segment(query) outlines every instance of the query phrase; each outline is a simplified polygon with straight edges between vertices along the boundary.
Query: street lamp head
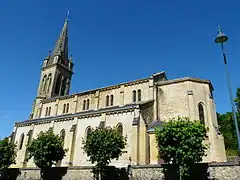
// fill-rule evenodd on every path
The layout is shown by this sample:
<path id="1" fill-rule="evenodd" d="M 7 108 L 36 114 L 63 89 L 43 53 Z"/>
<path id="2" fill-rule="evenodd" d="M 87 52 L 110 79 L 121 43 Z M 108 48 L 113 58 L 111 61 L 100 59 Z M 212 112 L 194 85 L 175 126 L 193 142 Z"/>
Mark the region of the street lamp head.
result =
<path id="1" fill-rule="evenodd" d="M 215 37 L 215 42 L 218 43 L 223 43 L 227 41 L 228 39 L 228 38 L 222 31 L 220 27 L 220 24 L 218 27 L 218 34 L 216 38 Z"/>

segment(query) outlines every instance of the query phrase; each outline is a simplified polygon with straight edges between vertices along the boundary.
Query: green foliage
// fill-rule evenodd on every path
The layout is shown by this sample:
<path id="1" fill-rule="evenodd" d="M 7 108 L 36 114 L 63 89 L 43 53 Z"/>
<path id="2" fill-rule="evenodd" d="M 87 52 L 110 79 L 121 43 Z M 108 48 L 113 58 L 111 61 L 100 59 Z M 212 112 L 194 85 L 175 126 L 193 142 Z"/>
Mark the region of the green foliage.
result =
<path id="1" fill-rule="evenodd" d="M 224 138 L 225 147 L 227 155 L 228 156 L 236 156 L 238 155 L 237 144 L 236 131 L 232 114 L 232 112 L 227 112 L 223 114 L 217 113 L 217 118 L 220 131 L 222 134 Z M 235 104 L 238 112 L 237 115 L 239 129 L 240 127 L 240 88 L 237 88 L 237 90 L 235 100 Z"/>
<path id="2" fill-rule="evenodd" d="M 227 114 L 218 114 L 218 123 L 220 131 L 222 134 L 224 138 L 225 146 L 226 151 L 229 152 L 234 152 L 235 149 L 237 154 L 237 143 L 234 122 L 233 123 L 232 113 L 230 112 L 225 113 Z M 236 154 L 232 154 L 230 155 L 234 155 Z"/>
<path id="3" fill-rule="evenodd" d="M 237 88 L 236 99 L 235 97 L 235 102 L 237 109 L 238 113 L 240 113 L 240 88 Z"/>
<path id="4" fill-rule="evenodd" d="M 159 149 L 159 153 L 160 157 L 166 162 L 164 163 L 173 164 L 177 164 L 180 168 L 182 176 L 188 175 L 190 168 L 194 163 L 201 162 L 207 148 L 207 145 L 204 145 L 203 141 L 207 136 L 206 132 L 206 128 L 198 121 L 191 121 L 187 118 L 178 117 L 177 119 L 173 119 L 163 124 L 163 126 L 159 128 L 156 128 L 156 137 Z"/>
<path id="5" fill-rule="evenodd" d="M 8 138 L 4 138 L 3 140 L 0 140 L 0 173 L 8 168 L 10 165 L 15 163 L 16 153 L 16 145 L 9 140 Z"/>
<path id="6" fill-rule="evenodd" d="M 89 156 L 91 164 L 92 163 L 96 163 L 95 172 L 100 172 L 102 178 L 103 175 L 104 177 L 104 172 L 106 168 L 106 167 L 111 161 L 111 159 L 118 159 L 122 154 L 126 144 L 126 137 L 124 137 L 120 134 L 119 133 L 116 128 L 112 128 L 109 127 L 101 129 L 99 128 L 91 131 L 85 141 L 83 139 L 83 148 L 85 153 Z"/>
<path id="7" fill-rule="evenodd" d="M 221 114 L 217 113 L 217 118 L 220 131 L 222 134 L 224 138 L 225 147 L 227 155 L 228 156 L 236 156 L 237 154 L 237 143 L 236 132 L 234 122 L 232 116 L 232 112 L 226 112 L 225 114 Z M 239 114 L 238 117 L 238 125 L 240 125 L 239 118 Z"/>
<path id="8" fill-rule="evenodd" d="M 50 168 L 52 165 L 57 163 L 57 161 L 62 160 L 65 155 L 66 150 L 64 149 L 63 148 L 63 142 L 59 136 L 54 134 L 52 130 L 50 130 L 44 133 L 40 133 L 36 139 L 33 139 L 29 146 L 27 148 L 28 154 L 28 158 L 27 160 L 33 157 L 34 158 L 34 162 L 36 165 L 37 166 L 42 169 L 46 168 Z"/>

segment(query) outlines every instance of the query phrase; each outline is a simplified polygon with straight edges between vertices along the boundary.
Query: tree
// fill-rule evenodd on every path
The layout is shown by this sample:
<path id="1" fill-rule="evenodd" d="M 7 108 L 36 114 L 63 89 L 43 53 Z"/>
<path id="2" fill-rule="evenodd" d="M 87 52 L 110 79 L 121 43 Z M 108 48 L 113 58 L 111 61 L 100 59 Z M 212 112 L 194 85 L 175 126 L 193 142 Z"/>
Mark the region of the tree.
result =
<path id="1" fill-rule="evenodd" d="M 165 161 L 165 163 L 178 165 L 181 176 L 185 176 L 189 175 L 190 167 L 194 165 L 194 163 L 201 162 L 207 148 L 207 146 L 203 142 L 207 136 L 206 132 L 206 128 L 198 121 L 191 121 L 187 118 L 178 117 L 177 119 L 172 119 L 162 125 L 164 126 L 156 128 L 156 137 L 159 149 L 159 153 L 160 157 Z"/>
<path id="2" fill-rule="evenodd" d="M 106 128 L 98 128 L 89 132 L 89 133 L 85 141 L 83 139 L 83 149 L 86 154 L 90 157 L 90 162 L 92 163 L 96 163 L 95 170 L 94 168 L 94 173 L 96 178 L 98 177 L 98 172 L 100 172 L 101 179 L 102 177 L 103 179 L 105 175 L 104 173 L 108 164 L 111 162 L 111 159 L 118 159 L 122 154 L 126 144 L 126 137 L 124 137 L 120 134 L 116 128 L 112 128 L 108 127 Z M 96 176 L 97 173 L 97 177 Z"/>
<path id="3" fill-rule="evenodd" d="M 65 155 L 66 150 L 63 147 L 63 142 L 59 136 L 54 134 L 52 130 L 48 130 L 48 131 L 44 133 L 40 133 L 36 139 L 33 139 L 29 146 L 27 148 L 28 156 L 27 160 L 28 160 L 33 157 L 34 162 L 38 168 L 39 167 L 41 170 L 41 177 L 43 177 L 44 170 L 48 168 L 52 167 L 52 165 L 57 163 L 60 159 L 61 161 Z"/>
<path id="4" fill-rule="evenodd" d="M 237 88 L 236 99 L 235 97 L 235 102 L 237 109 L 238 113 L 240 113 L 240 88 Z"/>
<path id="5" fill-rule="evenodd" d="M 4 173 L 5 169 L 6 171 L 7 169 L 10 165 L 15 163 L 16 153 L 16 149 L 15 151 L 16 145 L 7 138 L 2 139 L 4 140 L 0 140 L 0 178 L 3 172 Z"/>
<path id="6" fill-rule="evenodd" d="M 237 150 L 237 143 L 236 132 L 234 122 L 232 116 L 232 112 L 226 112 L 225 114 L 221 114 L 217 113 L 217 117 L 218 121 L 219 129 L 222 134 L 224 138 L 225 147 L 227 156 L 233 156 L 237 155 L 238 151 Z"/>

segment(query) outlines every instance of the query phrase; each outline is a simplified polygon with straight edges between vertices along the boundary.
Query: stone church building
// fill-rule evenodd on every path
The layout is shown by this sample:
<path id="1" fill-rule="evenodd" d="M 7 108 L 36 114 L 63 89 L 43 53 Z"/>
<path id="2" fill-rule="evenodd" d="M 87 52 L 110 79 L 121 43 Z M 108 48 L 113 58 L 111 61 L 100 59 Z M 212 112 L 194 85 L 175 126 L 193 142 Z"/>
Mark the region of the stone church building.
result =
<path id="1" fill-rule="evenodd" d="M 119 131 L 122 135 L 127 136 L 127 145 L 124 153 L 119 160 L 113 160 L 112 164 L 119 167 L 126 166 L 130 163 L 130 158 L 132 164 L 157 164 L 162 162 L 158 157 L 158 151 L 155 136 L 155 127 L 161 126 L 163 122 L 179 116 L 201 121 L 208 129 L 208 137 L 205 141 L 209 146 L 206 157 L 204 157 L 204 162 L 222 162 L 226 161 L 224 142 L 223 138 L 218 129 L 215 104 L 212 93 L 213 87 L 210 81 L 196 78 L 191 78 L 187 77 L 170 80 L 167 79 L 165 72 L 161 72 L 153 74 L 145 78 L 106 87 L 91 90 L 74 94 L 69 94 L 74 65 L 71 56 L 68 55 L 68 20 L 66 20 L 59 38 L 56 43 L 54 51 L 46 58 L 43 61 L 37 95 L 33 105 L 32 111 L 28 120 L 15 123 L 13 132 L 11 138 L 17 145 L 17 153 L 16 164 L 11 166 L 20 168 L 29 167 L 35 167 L 34 163 L 32 159 L 27 162 L 24 161 L 26 154 L 26 145 L 41 132 L 47 131 L 50 128 L 64 140 L 64 148 L 68 150 L 65 157 L 57 166 L 87 166 L 91 165 L 86 154 L 83 153 L 82 144 L 82 140 L 86 138 L 91 128 L 102 127 L 106 126 L 117 127 Z"/>

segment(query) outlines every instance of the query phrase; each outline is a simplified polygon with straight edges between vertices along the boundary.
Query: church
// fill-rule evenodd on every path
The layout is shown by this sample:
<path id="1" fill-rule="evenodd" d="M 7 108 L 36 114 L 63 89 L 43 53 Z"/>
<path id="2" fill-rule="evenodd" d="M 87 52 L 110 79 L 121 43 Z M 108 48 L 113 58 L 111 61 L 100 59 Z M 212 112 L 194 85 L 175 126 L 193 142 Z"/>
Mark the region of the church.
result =
<path id="1" fill-rule="evenodd" d="M 17 145 L 17 153 L 16 164 L 10 166 L 17 168 L 36 167 L 32 159 L 26 162 L 26 146 L 30 143 L 32 139 L 37 137 L 40 132 L 44 132 L 51 128 L 55 134 L 59 134 L 64 142 L 64 148 L 68 150 L 63 160 L 55 166 L 92 166 L 82 148 L 82 140 L 85 139 L 92 128 L 109 126 L 116 127 L 122 135 L 127 137 L 127 144 L 120 159 L 112 161 L 112 165 L 119 167 L 127 166 L 130 162 L 136 165 L 161 164 L 162 160 L 158 158 L 158 151 L 155 136 L 155 127 L 161 126 L 163 122 L 167 121 L 172 118 L 181 117 L 188 117 L 193 120 L 198 120 L 205 125 L 208 130 L 207 137 L 204 142 L 209 145 L 204 162 L 226 162 L 226 156 L 223 137 L 220 133 L 218 127 L 215 104 L 212 93 L 214 89 L 210 81 L 196 78 L 185 77 L 177 79 L 168 79 L 164 71 L 148 75 L 148 77 L 105 87 L 90 90 L 73 94 L 69 94 L 74 64 L 71 56 L 68 55 L 68 19 L 66 19 L 59 37 L 52 53 L 47 56 L 43 61 L 37 94 L 33 104 L 32 111 L 28 120 L 16 122 L 10 139 Z"/>

